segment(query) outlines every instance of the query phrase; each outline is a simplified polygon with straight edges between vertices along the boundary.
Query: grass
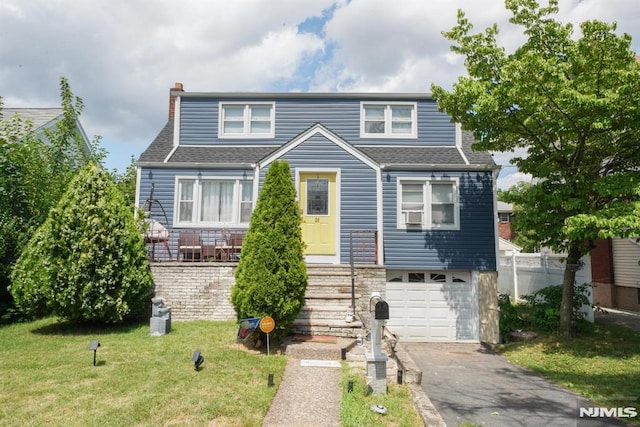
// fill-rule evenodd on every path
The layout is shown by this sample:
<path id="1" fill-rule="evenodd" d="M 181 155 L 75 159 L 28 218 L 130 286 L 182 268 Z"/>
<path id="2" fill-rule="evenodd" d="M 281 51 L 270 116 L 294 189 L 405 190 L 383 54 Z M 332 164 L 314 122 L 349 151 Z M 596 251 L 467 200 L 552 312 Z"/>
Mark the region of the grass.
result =
<path id="1" fill-rule="evenodd" d="M 640 333 L 627 328 L 611 325 L 595 324 L 592 331 L 585 332 L 573 339 L 567 339 L 556 336 L 544 336 L 531 343 L 509 344 L 501 347 L 500 351 L 509 361 L 539 373 L 554 382 L 588 398 L 598 406 L 609 407 L 631 407 L 640 408 Z M 626 421 L 640 424 L 640 416 Z"/>
<path id="2" fill-rule="evenodd" d="M 235 342 L 237 327 L 234 322 L 194 322 L 174 323 L 172 332 L 162 337 L 150 337 L 148 324 L 105 329 L 72 326 L 52 319 L 0 327 L 0 419 L 4 426 L 62 425 L 67 426 L 106 425 L 191 425 L 260 426 L 277 389 L 267 386 L 268 373 L 273 373 L 276 385 L 281 381 L 286 361 L 285 357 L 248 352 Z M 196 373 L 190 358 L 197 347 L 205 358 L 202 369 Z M 102 343 L 97 352 L 97 366 L 93 367 L 93 352 L 87 348 L 94 338 Z"/>
<path id="3" fill-rule="evenodd" d="M 342 384 L 341 424 L 342 427 L 356 427 L 367 426 L 372 427 L 381 426 L 411 427 L 422 426 L 423 422 L 415 407 L 407 385 L 399 385 L 388 381 L 388 392 L 384 395 L 367 395 L 364 374 L 361 369 L 355 369 L 345 366 L 343 369 Z M 374 412 L 370 409 L 372 405 L 383 405 L 387 410 L 387 414 L 383 415 Z M 351 379 L 354 383 L 352 392 L 348 392 L 348 383 Z"/>

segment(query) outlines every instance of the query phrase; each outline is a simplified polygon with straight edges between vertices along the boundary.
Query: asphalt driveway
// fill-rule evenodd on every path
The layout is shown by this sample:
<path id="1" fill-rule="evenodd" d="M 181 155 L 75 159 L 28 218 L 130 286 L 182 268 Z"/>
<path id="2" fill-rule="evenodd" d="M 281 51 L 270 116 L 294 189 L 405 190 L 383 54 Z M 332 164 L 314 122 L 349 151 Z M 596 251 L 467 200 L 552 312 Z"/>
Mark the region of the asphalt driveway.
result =
<path id="1" fill-rule="evenodd" d="M 534 373 L 514 365 L 498 354 L 488 351 L 478 344 L 405 343 L 403 346 L 422 373 L 422 387 L 433 404 L 449 427 L 454 427 L 466 421 L 484 426 L 510 427 L 515 426 L 573 426 L 598 427 L 624 425 L 612 419 L 579 418 L 579 408 L 594 406 L 585 399 L 569 391 L 556 386 Z"/>

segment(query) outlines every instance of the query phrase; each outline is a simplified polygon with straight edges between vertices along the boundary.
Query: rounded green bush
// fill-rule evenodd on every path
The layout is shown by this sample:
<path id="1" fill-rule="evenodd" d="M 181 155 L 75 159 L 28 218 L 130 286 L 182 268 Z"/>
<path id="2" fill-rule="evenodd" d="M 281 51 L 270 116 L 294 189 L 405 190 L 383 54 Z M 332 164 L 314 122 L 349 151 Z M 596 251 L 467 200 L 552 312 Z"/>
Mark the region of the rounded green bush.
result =
<path id="1" fill-rule="evenodd" d="M 141 233 L 136 226 L 131 209 L 126 206 L 122 195 L 116 188 L 109 174 L 99 166 L 90 163 L 74 177 L 57 206 L 50 211 L 49 216 L 30 241 L 18 260 L 12 274 L 11 292 L 18 306 L 22 311 L 34 315 L 52 314 L 74 321 L 84 321 L 104 323 L 118 323 L 135 314 L 144 307 L 151 294 L 152 278 Z"/>

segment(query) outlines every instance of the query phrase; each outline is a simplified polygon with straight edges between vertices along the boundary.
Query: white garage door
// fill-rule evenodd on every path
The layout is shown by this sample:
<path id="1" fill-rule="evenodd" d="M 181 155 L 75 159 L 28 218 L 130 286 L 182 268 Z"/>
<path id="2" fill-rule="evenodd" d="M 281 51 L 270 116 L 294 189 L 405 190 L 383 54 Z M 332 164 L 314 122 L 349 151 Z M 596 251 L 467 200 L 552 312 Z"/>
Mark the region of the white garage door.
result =
<path id="1" fill-rule="evenodd" d="M 479 342 L 478 296 L 477 285 L 471 281 L 460 283 L 451 281 L 451 276 L 447 274 L 447 281 L 443 283 L 424 283 L 386 282 L 386 299 L 389 305 L 390 318 L 387 324 L 388 328 L 398 335 L 403 341 L 420 342 L 438 341 L 442 342 L 465 341 Z"/>

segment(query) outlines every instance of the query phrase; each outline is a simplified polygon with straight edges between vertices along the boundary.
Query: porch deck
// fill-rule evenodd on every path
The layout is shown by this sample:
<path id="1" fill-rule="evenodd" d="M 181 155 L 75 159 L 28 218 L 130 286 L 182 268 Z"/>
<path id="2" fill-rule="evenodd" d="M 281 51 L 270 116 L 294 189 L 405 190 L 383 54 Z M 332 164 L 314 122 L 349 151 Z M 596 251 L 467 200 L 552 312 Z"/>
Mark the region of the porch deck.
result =
<path id="1" fill-rule="evenodd" d="M 148 253 L 149 260 L 153 262 L 171 262 L 175 261 L 186 262 L 238 262 L 241 257 L 242 246 L 246 235 L 247 229 L 164 229 L 151 229 L 143 234 Z M 378 264 L 377 253 L 377 230 L 351 230 L 349 237 L 350 254 L 355 264 Z"/>

